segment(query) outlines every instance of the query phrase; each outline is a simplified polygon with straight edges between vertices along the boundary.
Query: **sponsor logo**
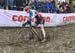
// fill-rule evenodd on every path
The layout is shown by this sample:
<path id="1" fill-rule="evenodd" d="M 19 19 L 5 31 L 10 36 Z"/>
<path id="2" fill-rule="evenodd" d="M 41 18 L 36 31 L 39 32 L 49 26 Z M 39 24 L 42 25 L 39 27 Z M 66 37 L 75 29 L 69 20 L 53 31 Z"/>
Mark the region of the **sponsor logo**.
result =
<path id="1" fill-rule="evenodd" d="M 12 20 L 14 21 L 23 22 L 27 21 L 28 17 L 26 16 L 18 15 L 20 16 L 14 15 L 13 14 Z M 53 20 L 49 17 L 44 17 L 44 21 L 47 23 L 53 22 L 51 21 Z"/>
<path id="2" fill-rule="evenodd" d="M 75 21 L 75 16 L 65 16 L 67 17 L 63 17 L 63 21 L 66 22 L 71 21 Z"/>

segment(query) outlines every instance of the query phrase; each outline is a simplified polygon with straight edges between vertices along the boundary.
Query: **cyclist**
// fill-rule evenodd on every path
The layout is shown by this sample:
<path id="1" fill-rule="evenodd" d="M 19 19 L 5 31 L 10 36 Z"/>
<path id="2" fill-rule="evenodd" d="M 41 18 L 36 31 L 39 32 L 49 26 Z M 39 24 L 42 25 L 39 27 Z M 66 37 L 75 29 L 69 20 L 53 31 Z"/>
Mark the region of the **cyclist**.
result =
<path id="1" fill-rule="evenodd" d="M 28 23 L 28 25 L 29 23 L 31 27 L 32 26 L 31 22 L 33 22 L 37 25 L 36 26 L 40 24 L 40 27 L 43 35 L 43 39 L 42 42 L 46 41 L 46 33 L 44 27 L 44 20 L 42 16 L 37 12 L 39 11 L 33 10 L 32 9 L 30 6 L 26 6 L 24 9 L 28 14 L 29 12 L 29 16 L 30 16 L 27 21 Z"/>

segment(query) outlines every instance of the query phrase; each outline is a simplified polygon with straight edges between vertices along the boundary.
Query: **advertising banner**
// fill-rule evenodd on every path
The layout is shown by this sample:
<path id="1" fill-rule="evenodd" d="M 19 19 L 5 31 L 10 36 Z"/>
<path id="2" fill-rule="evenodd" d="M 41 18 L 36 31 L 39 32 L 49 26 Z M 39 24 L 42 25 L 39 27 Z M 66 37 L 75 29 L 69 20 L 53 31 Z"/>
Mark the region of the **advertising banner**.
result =
<path id="1" fill-rule="evenodd" d="M 27 22 L 27 20 L 29 16 L 29 14 L 24 11 L 18 11 L 6 10 L 0 9 L 0 27 L 22 27 L 23 24 L 26 20 Z M 44 17 L 45 24 L 44 25 L 45 27 L 56 26 L 61 25 L 65 25 L 71 23 L 75 23 L 75 13 L 63 14 L 58 14 L 44 13 L 39 13 L 43 16 L 41 17 Z M 40 25 L 39 24 L 39 26 L 40 26 Z"/>

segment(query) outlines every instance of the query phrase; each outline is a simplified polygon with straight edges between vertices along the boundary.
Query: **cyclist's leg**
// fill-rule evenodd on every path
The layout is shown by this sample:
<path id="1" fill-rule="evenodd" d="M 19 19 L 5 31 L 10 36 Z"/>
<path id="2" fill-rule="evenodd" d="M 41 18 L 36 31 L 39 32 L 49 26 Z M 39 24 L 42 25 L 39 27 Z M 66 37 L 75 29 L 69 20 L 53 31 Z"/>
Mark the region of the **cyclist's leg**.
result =
<path id="1" fill-rule="evenodd" d="M 36 24 L 39 25 L 40 23 L 40 27 L 43 35 L 43 41 L 42 39 L 43 42 L 46 41 L 46 33 L 44 27 L 44 20 L 42 16 L 40 17 L 37 16 L 37 18 L 36 16 L 37 20 Z M 39 20 L 39 18 L 40 18 L 40 19 Z"/>
<path id="2" fill-rule="evenodd" d="M 43 35 L 43 39 L 42 42 L 46 41 L 46 32 L 44 26 L 43 27 L 42 23 L 40 27 Z"/>

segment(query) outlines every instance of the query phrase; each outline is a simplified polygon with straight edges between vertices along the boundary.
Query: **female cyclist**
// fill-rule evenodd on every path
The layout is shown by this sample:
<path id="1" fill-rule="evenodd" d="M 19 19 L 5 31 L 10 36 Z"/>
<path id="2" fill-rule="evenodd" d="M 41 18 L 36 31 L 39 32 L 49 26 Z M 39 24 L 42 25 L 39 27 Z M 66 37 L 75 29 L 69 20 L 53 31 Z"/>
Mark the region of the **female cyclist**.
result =
<path id="1" fill-rule="evenodd" d="M 44 27 L 44 20 L 42 16 L 37 12 L 39 11 L 33 10 L 32 9 L 30 6 L 27 6 L 24 8 L 25 12 L 29 13 L 29 17 L 27 21 L 27 23 L 31 26 L 32 26 L 31 22 L 33 22 L 37 25 L 36 26 L 40 24 L 40 27 L 43 35 L 43 39 L 42 42 L 46 41 L 46 33 Z"/>

